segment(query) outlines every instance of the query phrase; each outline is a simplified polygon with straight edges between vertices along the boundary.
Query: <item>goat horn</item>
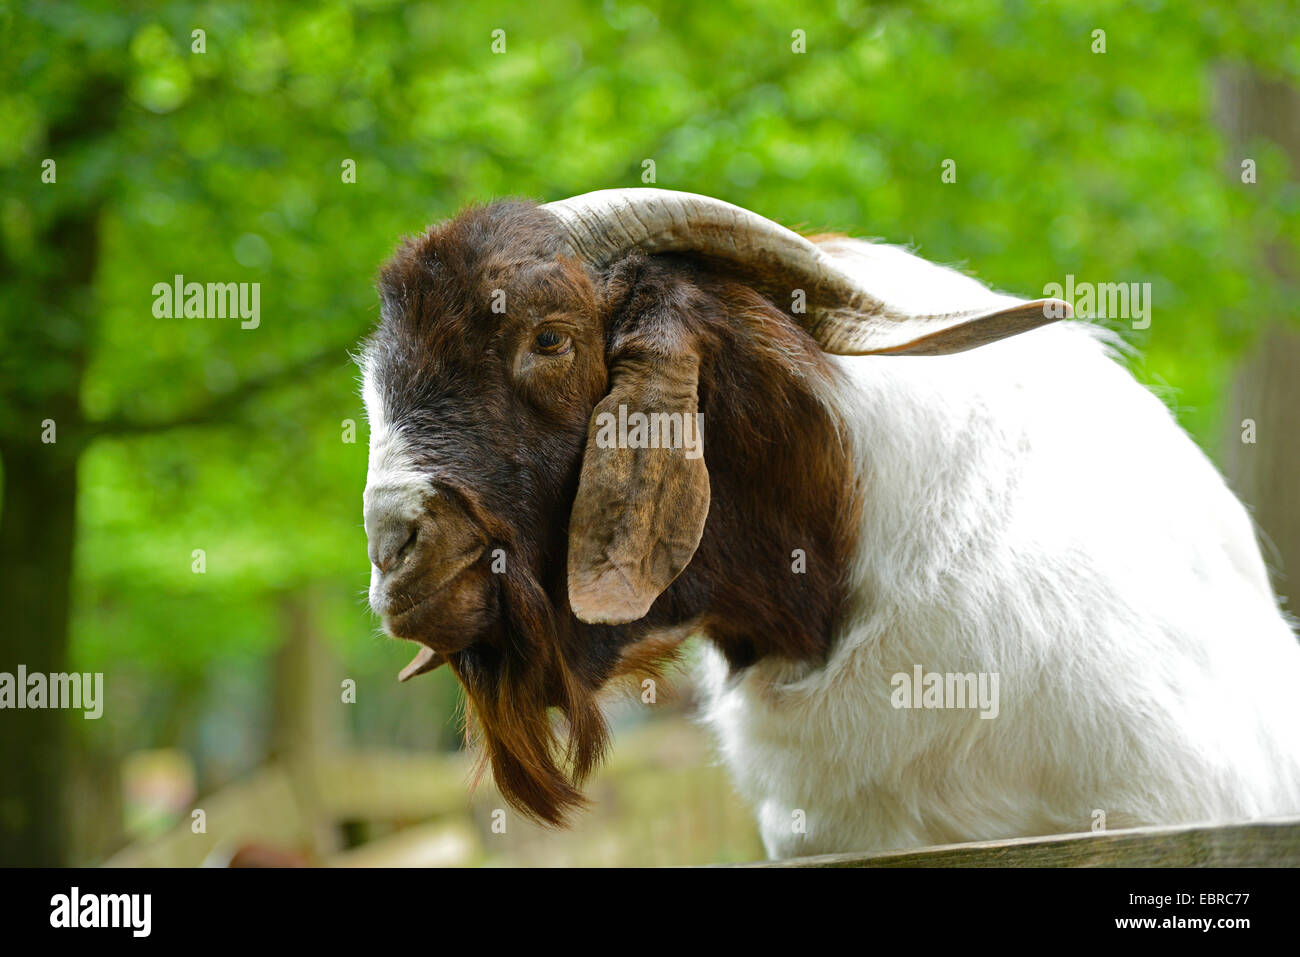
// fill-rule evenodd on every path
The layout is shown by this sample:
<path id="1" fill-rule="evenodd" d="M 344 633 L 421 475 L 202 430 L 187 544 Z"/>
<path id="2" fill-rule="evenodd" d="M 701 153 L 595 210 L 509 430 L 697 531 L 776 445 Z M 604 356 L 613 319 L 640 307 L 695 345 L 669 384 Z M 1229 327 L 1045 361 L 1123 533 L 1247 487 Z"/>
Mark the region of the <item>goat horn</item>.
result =
<path id="1" fill-rule="evenodd" d="M 627 188 L 596 191 L 544 205 L 566 229 L 572 254 L 593 265 L 604 266 L 637 247 L 648 253 L 692 252 L 726 261 L 752 277 L 757 285 L 778 302 L 787 301 L 795 288 L 805 291 L 806 312 L 791 314 L 827 352 L 849 355 L 895 352 L 942 353 L 961 351 L 1068 316 L 1068 306 L 1055 300 L 1027 301 L 994 293 L 970 279 L 961 283 L 960 309 L 948 289 L 947 301 L 925 302 L 926 289 L 907 289 L 907 304 L 885 298 L 882 290 L 900 288 L 899 278 L 888 274 L 896 262 L 872 264 L 865 258 L 846 269 L 847 261 L 789 229 L 748 210 L 717 199 L 696 194 L 651 188 Z M 929 267 L 951 279 L 956 275 L 936 267 Z M 918 295 L 923 305 L 941 306 L 937 309 L 918 308 Z"/>

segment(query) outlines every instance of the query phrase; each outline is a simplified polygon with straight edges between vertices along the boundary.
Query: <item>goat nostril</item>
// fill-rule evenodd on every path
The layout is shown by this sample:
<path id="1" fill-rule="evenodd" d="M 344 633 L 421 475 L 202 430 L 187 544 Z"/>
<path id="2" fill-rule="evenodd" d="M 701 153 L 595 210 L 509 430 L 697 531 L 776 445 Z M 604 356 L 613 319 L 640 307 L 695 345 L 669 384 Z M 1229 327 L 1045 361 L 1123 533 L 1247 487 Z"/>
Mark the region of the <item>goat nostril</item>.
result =
<path id="1" fill-rule="evenodd" d="M 393 561 L 399 562 L 405 558 L 415 545 L 419 534 L 419 526 L 417 525 L 412 528 L 409 536 L 404 543 L 398 550 Z"/>
<path id="2" fill-rule="evenodd" d="M 387 574 L 397 567 L 415 548 L 420 536 L 418 523 L 401 520 L 390 520 L 382 524 L 378 523 L 371 547 L 371 560 L 381 574 Z"/>

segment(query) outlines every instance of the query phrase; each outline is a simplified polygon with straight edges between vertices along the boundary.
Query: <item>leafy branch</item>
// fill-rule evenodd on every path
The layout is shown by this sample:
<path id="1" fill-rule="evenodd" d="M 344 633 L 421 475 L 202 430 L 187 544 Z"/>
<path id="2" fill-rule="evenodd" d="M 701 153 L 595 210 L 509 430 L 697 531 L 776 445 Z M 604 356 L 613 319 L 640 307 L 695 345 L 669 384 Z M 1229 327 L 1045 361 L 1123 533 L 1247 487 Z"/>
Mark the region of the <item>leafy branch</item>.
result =
<path id="1" fill-rule="evenodd" d="M 123 437 L 153 434 L 179 428 L 209 426 L 228 422 L 231 416 L 258 397 L 340 361 L 350 346 L 340 343 L 321 349 L 299 360 L 265 373 L 249 377 L 236 386 L 217 395 L 207 401 L 175 415 L 159 419 L 143 419 L 119 412 L 88 423 L 85 434 L 87 442 L 103 437 Z"/>

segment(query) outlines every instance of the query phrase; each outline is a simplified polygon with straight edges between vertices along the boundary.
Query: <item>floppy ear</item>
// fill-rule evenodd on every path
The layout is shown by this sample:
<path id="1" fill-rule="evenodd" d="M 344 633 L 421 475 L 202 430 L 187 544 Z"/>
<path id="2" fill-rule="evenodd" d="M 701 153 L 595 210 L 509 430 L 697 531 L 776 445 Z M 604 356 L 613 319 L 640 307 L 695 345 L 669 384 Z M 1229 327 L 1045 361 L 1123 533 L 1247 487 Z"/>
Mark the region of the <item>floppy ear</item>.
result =
<path id="1" fill-rule="evenodd" d="M 580 620 L 590 623 L 621 624 L 639 619 L 692 559 L 702 536 L 710 500 L 709 477 L 703 456 L 697 394 L 699 358 L 689 337 L 666 307 L 654 305 L 637 333 L 624 341 L 610 360 L 611 391 L 596 407 L 589 423 L 587 443 L 569 528 L 568 589 L 571 608 Z M 670 447 L 645 447 L 637 438 L 636 415 L 668 414 L 669 429 L 642 429 L 640 436 L 671 436 Z M 622 442 L 620 423 L 626 423 L 629 442 Z"/>

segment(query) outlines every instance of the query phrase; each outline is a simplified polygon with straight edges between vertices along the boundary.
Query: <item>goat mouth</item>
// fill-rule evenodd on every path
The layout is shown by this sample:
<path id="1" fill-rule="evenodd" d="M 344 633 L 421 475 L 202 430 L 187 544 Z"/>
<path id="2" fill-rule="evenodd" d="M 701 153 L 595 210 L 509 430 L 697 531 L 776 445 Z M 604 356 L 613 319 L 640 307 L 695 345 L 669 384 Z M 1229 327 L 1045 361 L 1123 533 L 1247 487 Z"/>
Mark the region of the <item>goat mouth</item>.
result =
<path id="1" fill-rule="evenodd" d="M 423 608 L 440 597 L 470 568 L 475 564 L 485 551 L 485 547 L 467 552 L 456 564 L 450 573 L 446 575 L 423 596 L 407 608 L 394 615 L 386 616 L 385 624 L 390 634 L 401 639 L 418 642 L 421 646 L 416 655 L 398 674 L 398 680 L 404 682 L 415 676 L 435 670 L 446 661 L 443 653 L 425 643 L 418 637 L 399 634 L 401 622 L 410 620 Z"/>

